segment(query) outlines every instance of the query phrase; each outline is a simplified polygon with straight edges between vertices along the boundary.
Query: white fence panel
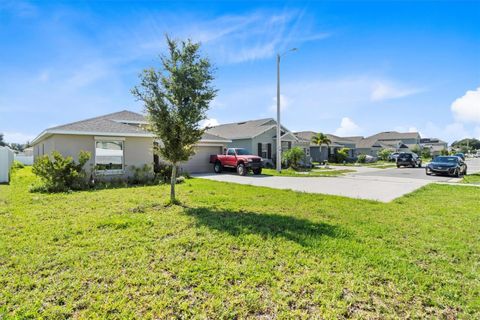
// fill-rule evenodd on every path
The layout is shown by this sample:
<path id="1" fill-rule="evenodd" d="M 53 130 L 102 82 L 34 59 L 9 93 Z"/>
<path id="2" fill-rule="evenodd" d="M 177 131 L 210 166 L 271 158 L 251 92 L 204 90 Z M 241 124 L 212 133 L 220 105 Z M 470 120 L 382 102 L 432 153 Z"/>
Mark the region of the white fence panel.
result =
<path id="1" fill-rule="evenodd" d="M 29 156 L 21 154 L 15 154 L 14 159 L 22 163 L 23 164 L 28 166 L 33 165 L 34 161 L 34 159 L 33 155 L 31 156 Z"/>
<path id="2" fill-rule="evenodd" d="M 10 169 L 13 163 L 14 159 L 14 155 L 13 151 L 6 147 L 0 147 L 0 183 L 8 183 L 9 181 L 9 177 Z"/>

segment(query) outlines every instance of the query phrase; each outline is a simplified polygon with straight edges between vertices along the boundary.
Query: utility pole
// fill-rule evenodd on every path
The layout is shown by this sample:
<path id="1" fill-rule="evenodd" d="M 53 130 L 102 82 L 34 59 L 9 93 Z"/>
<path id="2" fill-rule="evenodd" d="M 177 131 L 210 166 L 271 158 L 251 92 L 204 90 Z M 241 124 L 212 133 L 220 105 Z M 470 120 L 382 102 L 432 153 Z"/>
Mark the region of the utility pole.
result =
<path id="1" fill-rule="evenodd" d="M 298 50 L 297 48 L 293 48 L 286 51 L 282 54 L 277 54 L 277 125 L 276 144 L 277 148 L 276 155 L 276 169 L 280 174 L 281 170 L 281 155 L 282 151 L 281 140 L 281 133 L 280 110 L 281 106 L 280 97 L 280 65 L 281 57 L 288 53 L 289 52 Z"/>

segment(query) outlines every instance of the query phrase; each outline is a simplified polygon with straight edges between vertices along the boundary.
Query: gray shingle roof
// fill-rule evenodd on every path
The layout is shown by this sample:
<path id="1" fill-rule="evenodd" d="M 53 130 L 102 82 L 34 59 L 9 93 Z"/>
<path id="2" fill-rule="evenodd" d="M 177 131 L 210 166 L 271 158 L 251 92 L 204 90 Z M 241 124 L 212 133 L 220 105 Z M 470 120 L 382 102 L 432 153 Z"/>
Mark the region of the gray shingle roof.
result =
<path id="1" fill-rule="evenodd" d="M 132 134 L 138 133 L 141 134 L 148 134 L 148 132 L 140 127 L 135 125 L 124 123 L 127 122 L 147 122 L 143 115 L 133 112 L 124 110 L 122 111 L 97 117 L 71 123 L 47 129 L 50 130 L 60 131 L 83 132 L 115 133 Z"/>
<path id="2" fill-rule="evenodd" d="M 99 134 L 139 136 L 154 136 L 143 127 L 139 126 L 139 124 L 148 124 L 147 120 L 144 115 L 126 110 L 113 113 L 54 127 L 47 129 L 34 140 L 33 143 L 40 141 L 42 136 L 46 134 Z M 225 142 L 230 140 L 213 134 L 204 133 L 202 140 Z"/>
<path id="3" fill-rule="evenodd" d="M 208 133 L 216 135 L 230 139 L 247 139 L 252 138 L 266 131 L 271 128 L 276 126 L 275 120 L 271 118 L 265 118 L 267 119 L 262 119 L 231 123 L 219 125 L 208 129 Z"/>

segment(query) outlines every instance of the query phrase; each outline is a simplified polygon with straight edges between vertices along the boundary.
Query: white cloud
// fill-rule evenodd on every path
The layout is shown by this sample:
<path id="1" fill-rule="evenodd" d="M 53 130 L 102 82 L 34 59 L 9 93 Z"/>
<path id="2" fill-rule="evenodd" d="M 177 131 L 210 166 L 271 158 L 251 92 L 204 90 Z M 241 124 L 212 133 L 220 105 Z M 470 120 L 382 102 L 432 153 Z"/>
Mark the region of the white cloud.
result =
<path id="1" fill-rule="evenodd" d="M 28 141 L 32 141 L 35 137 L 34 135 L 26 134 L 18 132 L 4 132 L 4 141 L 8 143 L 25 143 Z"/>
<path id="2" fill-rule="evenodd" d="M 347 117 L 345 117 L 341 119 L 340 127 L 336 129 L 335 134 L 335 135 L 342 136 L 350 136 L 359 135 L 362 131 L 360 127 L 351 119 Z"/>
<path id="3" fill-rule="evenodd" d="M 409 88 L 390 83 L 381 81 L 372 84 L 371 99 L 373 101 L 380 101 L 400 98 L 416 94 L 423 91 L 422 89 L 414 88 Z"/>
<path id="4" fill-rule="evenodd" d="M 462 123 L 453 123 L 448 125 L 447 125 L 444 130 L 446 136 L 448 136 L 450 141 L 460 140 L 461 139 L 466 138 L 470 136 L 469 132 L 467 131 Z"/>
<path id="5" fill-rule="evenodd" d="M 480 87 L 475 90 L 470 90 L 466 92 L 463 96 L 457 99 L 452 103 L 451 108 L 452 111 L 456 120 L 456 121 L 464 123 L 476 123 L 480 124 Z"/>
<path id="6" fill-rule="evenodd" d="M 211 127 L 216 126 L 220 124 L 218 120 L 213 118 L 208 118 L 210 119 L 203 120 L 201 124 L 201 127 L 205 128 L 206 127 Z"/>
<path id="7" fill-rule="evenodd" d="M 291 103 L 290 99 L 286 96 L 282 94 L 280 96 L 280 108 L 282 112 L 286 110 L 290 104 Z M 273 112 L 277 113 L 277 99 L 278 98 L 274 97 L 271 99 L 273 100 L 272 104 L 269 108 L 270 111 Z"/>
<path id="8" fill-rule="evenodd" d="M 318 31 L 314 25 L 315 21 L 303 11 L 297 10 L 292 10 L 281 12 L 263 11 L 259 10 L 240 15 L 225 15 L 211 19 L 192 16 L 187 18 L 183 14 L 181 20 L 175 15 L 169 16 L 163 15 L 159 18 L 142 19 L 142 21 L 128 38 L 137 42 L 126 46 L 133 46 L 139 50 L 137 54 L 145 54 L 150 55 L 163 49 L 165 45 L 163 34 L 167 33 L 180 39 L 189 38 L 202 43 L 202 47 L 217 64 L 230 64 L 272 58 L 275 54 L 291 47 L 298 46 L 303 43 L 322 40 L 330 36 L 330 33 Z M 131 34 L 131 30 L 126 31 Z"/>

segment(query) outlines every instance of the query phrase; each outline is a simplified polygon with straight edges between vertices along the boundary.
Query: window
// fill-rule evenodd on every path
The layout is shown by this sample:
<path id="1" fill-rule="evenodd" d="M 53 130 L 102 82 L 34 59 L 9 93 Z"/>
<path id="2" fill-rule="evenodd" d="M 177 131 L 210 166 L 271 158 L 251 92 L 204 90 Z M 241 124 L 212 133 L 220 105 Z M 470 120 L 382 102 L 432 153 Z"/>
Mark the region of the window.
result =
<path id="1" fill-rule="evenodd" d="M 235 156 L 235 152 L 234 149 L 228 149 L 227 154 L 227 155 L 234 156 Z"/>
<path id="2" fill-rule="evenodd" d="M 124 155 L 124 150 L 123 141 L 97 140 L 95 143 L 95 168 L 97 171 L 114 172 L 114 173 L 123 171 Z"/>
<path id="3" fill-rule="evenodd" d="M 306 148 L 304 148 L 304 152 L 306 156 L 310 156 L 310 148 L 308 147 Z"/>
<path id="4" fill-rule="evenodd" d="M 265 159 L 268 158 L 268 144 L 262 143 L 261 150 L 261 157 Z"/>

